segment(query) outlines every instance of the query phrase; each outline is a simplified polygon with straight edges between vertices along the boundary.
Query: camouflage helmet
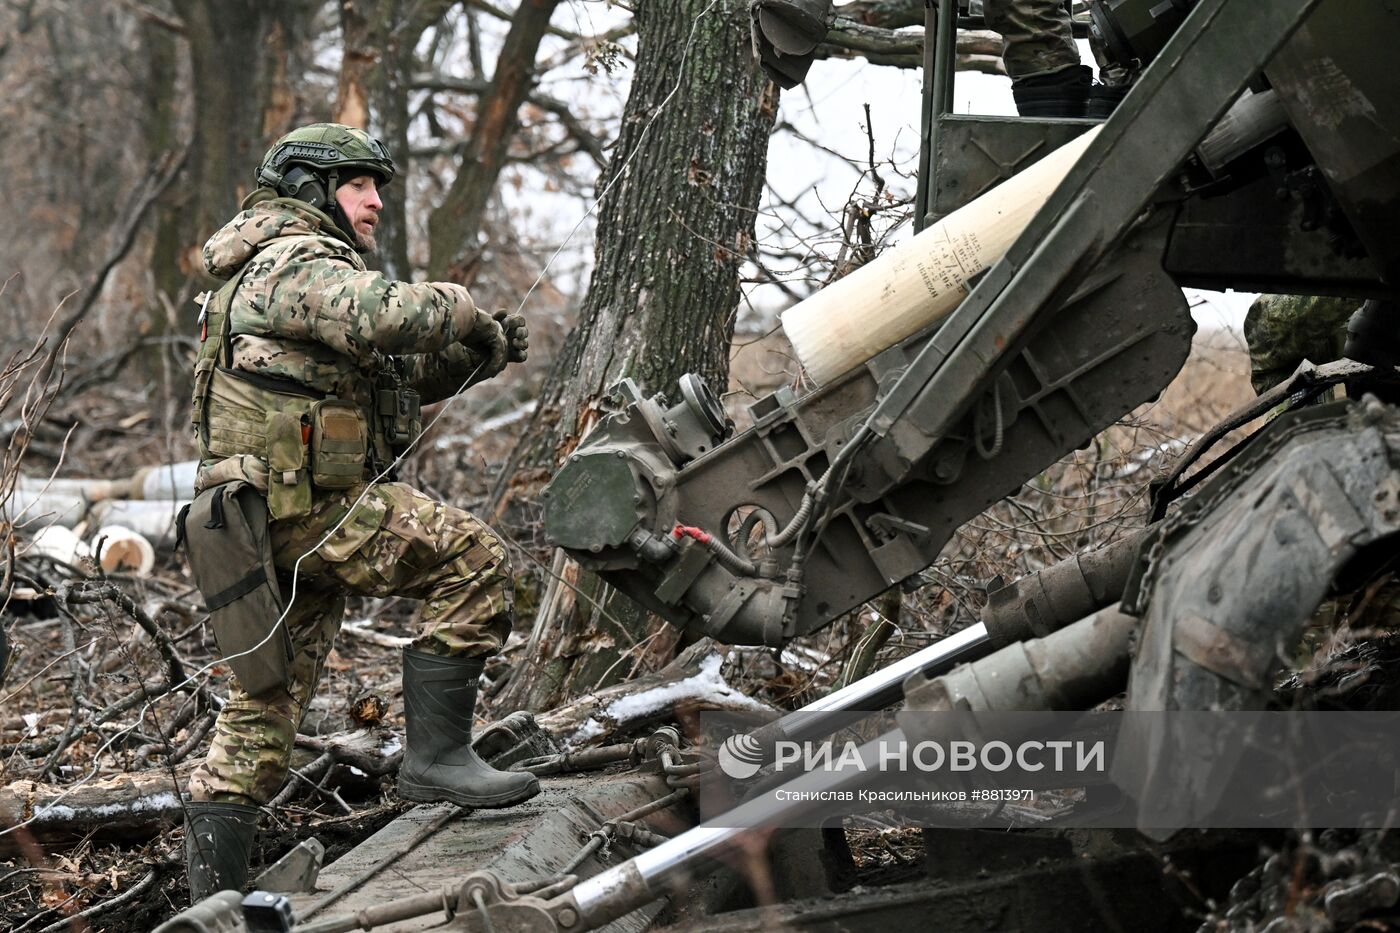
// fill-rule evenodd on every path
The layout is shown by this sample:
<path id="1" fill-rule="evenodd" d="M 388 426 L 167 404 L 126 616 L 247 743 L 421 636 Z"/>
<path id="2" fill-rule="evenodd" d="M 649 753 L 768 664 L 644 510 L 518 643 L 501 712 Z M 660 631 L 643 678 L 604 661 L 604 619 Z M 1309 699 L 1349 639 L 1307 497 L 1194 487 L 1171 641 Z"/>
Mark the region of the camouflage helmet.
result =
<path id="1" fill-rule="evenodd" d="M 395 176 L 395 165 L 382 143 L 361 129 L 334 123 L 315 123 L 295 129 L 280 138 L 267 152 L 258 168 L 256 178 L 259 186 L 275 188 L 281 195 L 302 199 L 320 208 L 333 200 L 334 192 L 340 182 L 361 174 L 373 175 L 381 187 L 388 184 Z"/>

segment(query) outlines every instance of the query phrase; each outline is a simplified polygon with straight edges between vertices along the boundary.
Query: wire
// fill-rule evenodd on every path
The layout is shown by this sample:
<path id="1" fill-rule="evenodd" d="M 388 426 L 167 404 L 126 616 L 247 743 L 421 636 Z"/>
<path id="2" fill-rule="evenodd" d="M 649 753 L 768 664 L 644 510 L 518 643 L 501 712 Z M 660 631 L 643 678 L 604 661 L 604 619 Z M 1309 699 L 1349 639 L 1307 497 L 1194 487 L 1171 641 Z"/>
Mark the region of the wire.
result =
<path id="1" fill-rule="evenodd" d="M 453 405 L 480 371 L 484 362 L 477 366 L 454 394 L 445 400 L 439 410 L 419 434 L 394 461 L 367 484 L 343 517 L 329 530 L 317 544 L 297 558 L 292 567 L 292 589 L 286 607 L 261 641 L 240 653 L 215 660 L 194 671 L 166 693 L 172 693 L 185 688 L 216 665 L 257 650 L 267 643 L 287 616 L 296 600 L 298 571 L 302 561 L 323 546 L 341 528 L 376 485 L 395 470 Z M 548 273 L 555 261 L 586 221 L 596 213 L 605 198 L 625 175 L 632 162 L 640 152 L 642 142 L 681 87 L 686 63 L 694 43 L 699 21 L 716 7 L 719 0 L 712 1 L 695 16 L 679 66 L 676 83 L 653 113 L 638 137 L 636 147 L 578 222 L 550 257 L 517 306 L 516 313 L 520 312 Z M 59 804 L 69 795 L 97 776 L 100 756 L 115 742 L 134 729 L 134 725 L 115 733 L 94 752 L 92 770 L 42 809 L 27 819 L 0 831 L 0 838 L 12 831 L 28 825 Z M 135 722 L 142 722 L 154 699 L 143 705 Z"/>

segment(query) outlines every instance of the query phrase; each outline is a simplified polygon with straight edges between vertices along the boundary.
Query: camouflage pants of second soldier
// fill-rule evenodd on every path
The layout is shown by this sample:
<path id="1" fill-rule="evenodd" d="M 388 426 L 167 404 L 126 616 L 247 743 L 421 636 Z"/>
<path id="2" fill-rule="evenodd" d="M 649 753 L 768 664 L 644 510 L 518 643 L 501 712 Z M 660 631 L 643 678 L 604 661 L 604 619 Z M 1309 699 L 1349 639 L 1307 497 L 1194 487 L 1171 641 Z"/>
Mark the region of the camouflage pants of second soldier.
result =
<path id="1" fill-rule="evenodd" d="M 294 647 L 292 681 L 284 690 L 251 698 L 231 679 L 229 701 L 218 716 L 208 757 L 190 777 L 189 788 L 193 800 L 263 804 L 276 795 L 287 775 L 293 742 L 304 712 L 308 707 L 342 619 L 346 593 L 378 597 L 401 596 L 423 600 L 420 632 L 412 648 L 442 655 L 472 658 L 494 654 L 509 634 L 512 622 L 513 583 L 506 553 L 490 529 L 467 512 L 436 501 L 405 484 L 376 484 L 351 508 L 365 488 L 320 492 L 310 515 L 271 524 L 271 535 L 284 598 L 291 603 L 285 619 Z M 292 595 L 291 573 L 298 560 L 296 590 Z"/>
<path id="2" fill-rule="evenodd" d="M 984 17 L 988 27 L 1004 37 L 1003 63 L 1009 76 L 1014 79 L 1055 72 L 1081 63 L 1080 54 L 1073 37 L 1069 16 L 1062 0 L 984 0 Z"/>

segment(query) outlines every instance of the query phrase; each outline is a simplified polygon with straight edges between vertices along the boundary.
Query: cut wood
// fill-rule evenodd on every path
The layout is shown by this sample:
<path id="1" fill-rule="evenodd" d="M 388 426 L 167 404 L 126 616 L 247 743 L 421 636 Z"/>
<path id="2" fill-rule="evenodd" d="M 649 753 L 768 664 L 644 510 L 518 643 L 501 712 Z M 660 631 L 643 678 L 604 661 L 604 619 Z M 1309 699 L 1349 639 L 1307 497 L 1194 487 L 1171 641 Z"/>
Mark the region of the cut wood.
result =
<path id="1" fill-rule="evenodd" d="M 125 497 L 141 500 L 187 500 L 193 497 L 198 461 L 192 460 L 141 468 L 125 484 L 128 490 Z"/>
<path id="2" fill-rule="evenodd" d="M 386 633 L 379 632 L 371 628 L 372 620 L 362 620 L 344 624 L 341 629 L 342 634 L 388 648 L 399 649 L 410 645 L 415 639 L 411 637 L 390 635 Z"/>
<path id="3" fill-rule="evenodd" d="M 116 525 L 130 529 L 160 547 L 172 547 L 176 537 L 176 520 L 179 512 L 187 502 L 183 500 L 124 500 L 114 499 L 93 503 L 88 515 L 89 527 Z"/>
<path id="4" fill-rule="evenodd" d="M 334 762 L 354 767 L 371 776 L 377 776 L 396 772 L 403 756 L 403 746 L 398 735 L 385 728 L 371 728 L 354 730 L 323 737 L 298 735 L 295 742 L 298 747 L 329 755 Z"/>

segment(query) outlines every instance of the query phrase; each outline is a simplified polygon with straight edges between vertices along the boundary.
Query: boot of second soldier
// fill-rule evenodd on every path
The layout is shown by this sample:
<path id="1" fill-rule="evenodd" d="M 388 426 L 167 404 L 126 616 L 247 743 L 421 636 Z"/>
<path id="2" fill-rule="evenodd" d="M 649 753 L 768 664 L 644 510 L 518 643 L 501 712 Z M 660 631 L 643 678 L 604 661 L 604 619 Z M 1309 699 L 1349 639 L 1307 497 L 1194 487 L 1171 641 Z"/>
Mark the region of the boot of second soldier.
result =
<path id="1" fill-rule="evenodd" d="M 398 779 L 399 796 L 418 803 L 448 801 L 468 808 L 497 808 L 513 805 L 537 795 L 540 782 L 532 773 L 499 771 L 480 758 L 472 747 L 472 727 L 478 683 L 485 660 L 443 657 L 411 649 L 404 649 L 403 685 L 406 726 L 406 748 Z"/>
<path id="2" fill-rule="evenodd" d="M 1092 82 L 1092 70 L 1086 66 L 1079 65 L 1046 74 L 1014 79 L 1012 85 L 1013 97 L 1020 116 L 1039 118 L 1083 118 L 1086 114 Z"/>

